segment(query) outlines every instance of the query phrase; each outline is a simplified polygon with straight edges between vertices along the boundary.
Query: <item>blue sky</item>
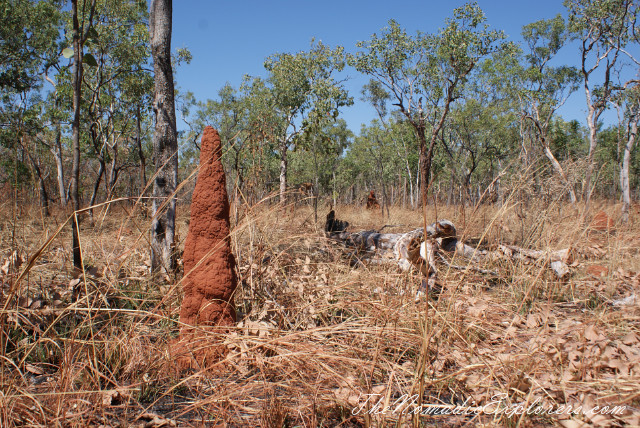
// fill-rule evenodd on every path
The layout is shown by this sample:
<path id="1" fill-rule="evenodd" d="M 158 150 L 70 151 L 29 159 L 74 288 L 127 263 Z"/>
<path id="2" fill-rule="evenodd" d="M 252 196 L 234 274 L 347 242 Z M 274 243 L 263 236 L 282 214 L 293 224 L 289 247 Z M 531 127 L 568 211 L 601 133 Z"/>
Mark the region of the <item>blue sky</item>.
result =
<path id="1" fill-rule="evenodd" d="M 358 41 L 368 40 L 371 34 L 386 26 L 389 19 L 394 19 L 412 35 L 417 31 L 434 32 L 444 25 L 445 18 L 450 17 L 454 8 L 463 5 L 465 1 L 354 1 L 350 0 L 313 2 L 309 1 L 242 1 L 174 0 L 172 50 L 187 46 L 193 55 L 193 62 L 178 69 L 177 80 L 180 90 L 193 92 L 198 100 L 215 99 L 220 88 L 227 82 L 238 88 L 244 74 L 264 76 L 263 62 L 266 57 L 277 52 L 295 52 L 308 49 L 313 38 L 331 46 L 342 45 L 347 52 L 354 52 Z M 504 30 L 511 40 L 520 41 L 521 26 L 534 21 L 553 17 L 559 13 L 566 14 L 561 0 L 478 0 L 479 5 L 485 13 L 491 27 Z M 373 109 L 359 100 L 361 87 L 368 79 L 351 68 L 345 72 L 349 79 L 346 85 L 355 101 L 354 107 L 344 108 L 341 114 L 354 132 L 359 133 L 360 123 L 367 123 L 376 116 Z M 577 119 L 584 123 L 585 111 L 584 91 L 577 90 L 560 112 L 566 120 Z M 559 61 L 578 66 L 579 51 L 567 47 L 561 51 Z"/>

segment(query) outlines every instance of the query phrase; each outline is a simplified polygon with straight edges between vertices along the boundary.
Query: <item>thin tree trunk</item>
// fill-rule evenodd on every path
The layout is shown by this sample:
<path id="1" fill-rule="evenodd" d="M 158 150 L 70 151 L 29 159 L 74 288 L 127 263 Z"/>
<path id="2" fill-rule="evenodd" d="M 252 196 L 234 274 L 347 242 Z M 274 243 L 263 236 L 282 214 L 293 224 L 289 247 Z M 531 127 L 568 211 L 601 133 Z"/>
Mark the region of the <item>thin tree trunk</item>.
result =
<path id="1" fill-rule="evenodd" d="M 336 179 L 335 166 L 332 171 L 332 208 L 335 208 L 337 203 L 336 196 Z"/>
<path id="2" fill-rule="evenodd" d="M 92 194 L 89 205 L 91 206 L 95 205 L 99 188 L 103 175 L 105 171 L 105 164 L 103 156 L 99 156 L 99 168 L 96 180 L 95 180 Z M 89 209 L 89 216 L 92 227 L 94 224 L 94 220 L 93 209 Z"/>
<path id="3" fill-rule="evenodd" d="M 57 119 L 55 129 L 56 134 L 54 146 L 50 148 L 55 160 L 57 172 L 57 180 L 58 188 L 60 199 L 61 206 L 66 206 L 67 200 L 65 191 L 63 163 L 61 138 L 62 134 L 60 120 Z M 57 100 L 56 103 L 57 106 Z"/>
<path id="4" fill-rule="evenodd" d="M 117 180 L 118 180 L 119 170 L 117 167 L 118 144 L 116 142 L 113 147 L 113 154 L 109 170 L 108 178 L 107 195 L 107 200 L 112 200 L 113 193 Z"/>
<path id="5" fill-rule="evenodd" d="M 155 91 L 154 103 L 155 129 L 153 141 L 153 160 L 156 174 L 153 186 L 151 258 L 152 272 L 157 273 L 161 270 L 168 274 L 173 273 L 175 265 L 174 250 L 176 202 L 175 193 L 177 183 L 178 157 L 173 75 L 171 61 L 172 0 L 151 0 L 149 25 L 151 48 L 154 69 Z"/>
<path id="6" fill-rule="evenodd" d="M 625 223 L 629 221 L 629 210 L 631 202 L 629 176 L 629 168 L 631 157 L 631 152 L 635 143 L 638 130 L 638 122 L 640 115 L 640 111 L 632 121 L 630 125 L 628 140 L 624 150 L 622 166 L 620 172 L 620 184 L 622 192 L 623 207 L 622 208 L 622 219 Z"/>
<path id="7" fill-rule="evenodd" d="M 72 0 L 73 41 L 74 57 L 73 75 L 72 79 L 73 93 L 72 145 L 72 159 L 71 192 L 72 207 L 74 211 L 80 210 L 79 195 L 79 175 L 80 153 L 80 118 L 81 94 L 83 71 L 82 56 L 83 44 L 83 30 L 80 26 L 78 18 L 78 0 Z M 73 259 L 74 268 L 78 273 L 82 267 L 81 251 L 80 250 L 77 218 L 75 214 L 72 218 L 72 237 Z"/>
<path id="8" fill-rule="evenodd" d="M 558 174 L 567 188 L 570 198 L 572 204 L 576 205 L 577 199 L 575 193 L 572 186 L 567 177 L 562 167 L 554 155 L 551 151 L 549 145 L 544 137 L 541 137 L 541 142 L 545 155 L 551 163 L 554 169 Z"/>
<path id="9" fill-rule="evenodd" d="M 42 176 L 42 172 L 38 163 L 29 150 L 25 146 L 22 136 L 20 140 L 24 153 L 25 151 L 29 159 L 35 172 L 36 177 L 38 181 L 40 203 L 42 210 L 42 212 L 45 217 L 49 217 L 50 213 L 49 208 L 49 199 L 44 179 Z"/>
<path id="10" fill-rule="evenodd" d="M 589 109 L 588 121 L 589 133 L 589 150 L 587 158 L 587 168 L 585 176 L 585 186 L 583 190 L 584 194 L 585 210 L 588 210 L 591 196 L 591 183 L 594 167 L 593 158 L 597 144 L 597 126 L 595 117 L 596 113 L 591 106 Z"/>
<path id="11" fill-rule="evenodd" d="M 145 188 L 147 183 L 146 170 L 146 161 L 143 149 L 142 150 L 141 133 L 141 108 L 138 103 L 136 114 L 136 141 L 139 159 L 140 159 L 140 168 L 141 194 Z"/>
<path id="12" fill-rule="evenodd" d="M 413 176 L 411 170 L 410 164 L 409 163 L 408 156 L 405 156 L 405 164 L 408 176 L 409 189 L 409 193 L 410 203 L 411 209 L 415 209 L 415 204 L 413 190 Z M 405 153 L 406 155 L 406 151 L 405 149 Z"/>
<path id="13" fill-rule="evenodd" d="M 280 182 L 279 195 L 280 203 L 284 206 L 286 202 L 287 176 L 287 167 L 288 163 L 287 154 L 287 145 L 285 141 L 280 144 L 280 174 L 279 178 Z"/>

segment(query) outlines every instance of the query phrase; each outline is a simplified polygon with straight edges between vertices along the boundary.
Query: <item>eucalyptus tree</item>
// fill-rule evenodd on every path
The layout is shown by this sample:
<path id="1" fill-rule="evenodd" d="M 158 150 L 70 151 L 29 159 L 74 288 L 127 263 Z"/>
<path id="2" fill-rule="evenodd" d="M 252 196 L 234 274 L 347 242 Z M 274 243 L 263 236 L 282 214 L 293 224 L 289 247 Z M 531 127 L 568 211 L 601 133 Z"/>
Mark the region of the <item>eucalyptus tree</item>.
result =
<path id="1" fill-rule="evenodd" d="M 244 76 L 239 92 L 244 100 L 244 105 L 247 106 L 246 112 L 247 140 L 247 173 L 244 180 L 245 192 L 250 202 L 254 204 L 261 197 L 271 192 L 270 188 L 275 183 L 279 183 L 280 163 L 278 152 L 279 139 L 282 134 L 281 127 L 281 117 L 278 111 L 273 108 L 273 95 L 267 80 L 259 77 Z"/>
<path id="2" fill-rule="evenodd" d="M 86 50 L 97 61 L 85 74 L 86 96 L 85 102 L 88 110 L 90 137 L 95 155 L 99 163 L 99 167 L 90 204 L 95 204 L 101 180 L 104 174 L 106 199 L 110 198 L 122 171 L 137 164 L 127 161 L 133 157 L 129 154 L 137 151 L 140 156 L 140 162 L 144 164 L 144 156 L 141 152 L 140 141 L 141 102 L 151 94 L 151 78 L 143 68 L 149 59 L 146 4 L 120 0 L 101 0 L 97 5 L 94 18 L 95 28 L 92 38 L 87 41 Z M 136 146 L 121 147 L 131 141 L 135 141 Z M 126 157 L 125 163 L 118 160 L 122 154 Z"/>
<path id="3" fill-rule="evenodd" d="M 434 34 L 419 33 L 414 37 L 409 36 L 395 20 L 389 20 L 389 27 L 384 28 L 380 36 L 373 34 L 369 41 L 360 42 L 356 45 L 363 50 L 349 57 L 349 63 L 359 71 L 368 75 L 382 84 L 391 97 L 393 105 L 397 107 L 414 129 L 419 144 L 420 162 L 420 177 L 423 200 L 426 204 L 434 148 L 449 113 L 452 103 L 458 99 L 470 73 L 482 59 L 494 52 L 506 50 L 511 46 L 503 40 L 507 37 L 503 32 L 489 29 L 483 12 L 475 2 L 454 9 L 453 18 L 445 20 L 445 27 Z"/>
<path id="4" fill-rule="evenodd" d="M 636 76 L 625 83 L 620 81 L 621 69 L 625 61 L 630 61 L 636 70 L 639 65 L 638 58 L 634 58 L 627 49 L 630 43 L 637 43 L 637 19 L 640 6 L 636 0 L 609 0 L 605 1 L 589 0 L 565 0 L 564 4 L 569 13 L 569 28 L 573 39 L 578 41 L 580 54 L 580 70 L 587 106 L 587 123 L 589 130 L 589 151 L 587 157 L 587 168 L 585 180 L 584 195 L 585 203 L 588 208 L 592 189 L 592 178 L 594 167 L 594 156 L 598 143 L 598 130 L 602 113 L 607 109 L 608 103 L 617 90 L 623 89 L 630 83 L 637 82 Z"/>
<path id="5" fill-rule="evenodd" d="M 229 185 L 236 184 L 238 191 L 242 191 L 249 172 L 247 154 L 249 148 L 249 115 L 251 107 L 247 101 L 246 94 L 234 88 L 227 82 L 218 92 L 218 98 L 204 101 L 197 101 L 192 93 L 186 93 L 185 102 L 182 106 L 182 115 L 189 128 L 186 139 L 190 140 L 195 147 L 199 149 L 197 138 L 208 124 L 218 131 L 223 147 L 222 162 L 229 174 L 233 177 L 227 181 Z"/>
<path id="6" fill-rule="evenodd" d="M 151 265 L 153 273 L 158 273 L 162 270 L 167 274 L 173 273 L 175 265 L 174 248 L 176 204 L 175 194 L 178 176 L 178 154 L 173 74 L 171 58 L 172 6 L 172 0 L 152 0 L 150 7 L 149 34 L 153 61 L 155 85 L 153 107 L 155 122 L 155 130 L 153 138 L 153 161 L 155 169 L 155 175 L 152 194 L 153 198 L 152 209 Z"/>
<path id="7" fill-rule="evenodd" d="M 350 144 L 354 134 L 348 128 L 346 121 L 339 117 L 336 121 L 332 118 L 327 118 L 309 127 L 296 142 L 292 158 L 292 171 L 298 183 L 313 182 L 313 202 L 315 219 L 317 224 L 318 198 L 321 193 L 331 193 L 334 207 L 336 203 L 336 169 L 344 151 Z"/>
<path id="8" fill-rule="evenodd" d="M 397 156 L 403 160 L 402 168 L 406 171 L 409 185 L 410 206 L 415 209 L 417 197 L 414 197 L 414 175 L 411 160 L 413 150 L 410 150 L 415 143 L 415 135 L 411 136 L 406 132 L 403 132 L 407 127 L 408 122 L 397 111 L 389 114 L 387 105 L 391 97 L 378 80 L 371 79 L 369 83 L 364 86 L 362 92 L 362 101 L 368 102 L 373 106 L 377 113 L 381 124 L 386 128 L 392 144 L 396 152 Z M 419 173 L 417 170 L 415 176 L 418 177 Z"/>
<path id="9" fill-rule="evenodd" d="M 513 80 L 514 85 L 513 89 L 519 98 L 522 118 L 532 126 L 535 137 L 552 166 L 554 170 L 560 177 L 570 197 L 571 202 L 575 204 L 577 200 L 573 187 L 559 162 L 551 149 L 551 145 L 549 127 L 556 112 L 566 101 L 570 94 L 577 89 L 579 80 L 578 70 L 574 67 L 564 66 L 553 66 L 549 64 L 564 45 L 568 36 L 562 16 L 558 15 L 553 19 L 534 22 L 523 27 L 522 36 L 528 48 L 522 68 L 517 79 Z"/>
<path id="10" fill-rule="evenodd" d="M 267 98 L 264 102 L 272 112 L 269 116 L 274 121 L 269 127 L 276 139 L 277 150 L 280 158 L 279 195 L 281 204 L 286 202 L 288 159 L 288 152 L 304 132 L 311 127 L 315 126 L 327 117 L 337 118 L 341 107 L 350 105 L 354 102 L 340 81 L 336 79 L 335 74 L 343 70 L 345 64 L 344 49 L 339 46 L 333 49 L 320 42 L 312 44 L 310 51 L 294 53 L 277 53 L 267 58 L 264 65 L 268 73 L 266 84 L 267 91 L 263 93 Z"/>
<path id="11" fill-rule="evenodd" d="M 631 203 L 630 181 L 629 174 L 632 153 L 637 144 L 638 124 L 640 120 L 640 85 L 637 84 L 629 89 L 614 101 L 623 108 L 624 119 L 622 125 L 624 125 L 624 145 L 620 168 L 620 186 L 622 193 L 622 218 L 624 222 L 629 222 L 629 210 Z"/>
<path id="12" fill-rule="evenodd" d="M 48 196 L 44 180 L 44 173 L 37 147 L 32 144 L 43 130 L 39 116 L 42 105 L 40 93 L 44 76 L 50 63 L 55 62 L 59 54 L 57 43 L 60 37 L 61 15 L 59 10 L 60 2 L 52 0 L 34 2 L 26 0 L 4 0 L 0 9 L 0 41 L 0 118 L 0 149 L 14 149 L 14 156 L 8 157 L 2 156 L 3 172 L 13 174 L 15 184 L 18 177 L 18 163 L 26 167 L 17 156 L 18 152 L 23 152 L 21 158 L 26 158 L 34 176 L 38 181 L 41 202 L 44 213 L 48 215 Z M 12 157 L 14 168 L 9 168 L 7 164 Z M 0 176 L 0 180 L 9 178 Z"/>
<path id="13" fill-rule="evenodd" d="M 71 193 L 72 207 L 74 211 L 80 210 L 79 185 L 80 157 L 80 125 L 83 75 L 85 62 L 90 65 L 95 64 L 95 58 L 88 54 L 83 53 L 86 42 L 96 33 L 93 27 L 93 19 L 97 0 L 72 0 L 71 30 L 72 40 L 72 48 L 66 48 L 62 53 L 67 57 L 73 57 L 73 70 L 72 77 L 73 99 L 72 134 L 72 156 Z M 82 268 L 82 257 L 79 242 L 79 228 L 76 215 L 72 215 L 72 232 L 73 262 L 76 271 L 80 272 Z"/>

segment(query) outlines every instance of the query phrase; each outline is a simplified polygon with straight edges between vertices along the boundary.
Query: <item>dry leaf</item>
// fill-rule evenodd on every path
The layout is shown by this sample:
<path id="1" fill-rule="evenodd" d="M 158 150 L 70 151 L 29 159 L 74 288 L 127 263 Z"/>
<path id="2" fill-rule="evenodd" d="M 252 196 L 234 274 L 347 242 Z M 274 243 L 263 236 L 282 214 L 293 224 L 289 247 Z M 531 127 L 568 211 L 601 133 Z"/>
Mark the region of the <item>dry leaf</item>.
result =
<path id="1" fill-rule="evenodd" d="M 45 373 L 43 369 L 39 367 L 32 364 L 26 364 L 25 368 L 27 372 L 37 375 L 41 375 Z"/>
<path id="2" fill-rule="evenodd" d="M 586 329 L 584 335 L 585 339 L 592 342 L 598 342 L 606 340 L 606 337 L 602 334 L 596 331 L 595 325 L 591 324 Z"/>
<path id="3" fill-rule="evenodd" d="M 154 413 L 147 412 L 142 414 L 139 418 L 145 420 L 149 420 L 144 425 L 145 428 L 173 427 L 177 426 L 175 421 L 168 419 L 166 419 Z"/>
<path id="4" fill-rule="evenodd" d="M 630 346 L 639 342 L 639 337 L 633 332 L 631 332 L 622 338 L 622 343 Z"/>

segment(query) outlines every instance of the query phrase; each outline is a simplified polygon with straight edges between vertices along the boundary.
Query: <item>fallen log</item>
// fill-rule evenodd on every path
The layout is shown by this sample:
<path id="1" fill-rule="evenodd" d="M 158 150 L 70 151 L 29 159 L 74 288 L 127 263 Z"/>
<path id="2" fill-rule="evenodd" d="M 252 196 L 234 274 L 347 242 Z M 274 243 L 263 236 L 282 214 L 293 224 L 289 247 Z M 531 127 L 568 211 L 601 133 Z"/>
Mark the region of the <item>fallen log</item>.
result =
<path id="1" fill-rule="evenodd" d="M 568 263 L 572 263 L 572 252 L 570 248 L 556 251 L 545 251 L 526 249 L 511 245 L 499 245 L 495 251 L 482 250 L 468 245 L 457 238 L 456 228 L 450 220 L 442 219 L 426 227 L 426 234 L 422 227 L 405 233 L 381 233 L 375 230 L 348 232 L 349 223 L 335 219 L 335 213 L 333 209 L 327 216 L 325 231 L 328 238 L 341 242 L 364 259 L 379 260 L 394 260 L 402 270 L 408 270 L 415 266 L 427 279 L 427 284 L 430 289 L 434 287 L 437 279 L 437 260 L 450 268 L 461 270 L 470 270 L 484 274 L 497 276 L 498 272 L 477 267 L 476 264 L 486 260 L 504 259 L 519 260 L 541 264 L 549 263 L 549 267 L 560 279 L 569 273 Z M 445 253 L 469 260 L 467 266 L 456 265 L 449 262 L 443 255 Z"/>

